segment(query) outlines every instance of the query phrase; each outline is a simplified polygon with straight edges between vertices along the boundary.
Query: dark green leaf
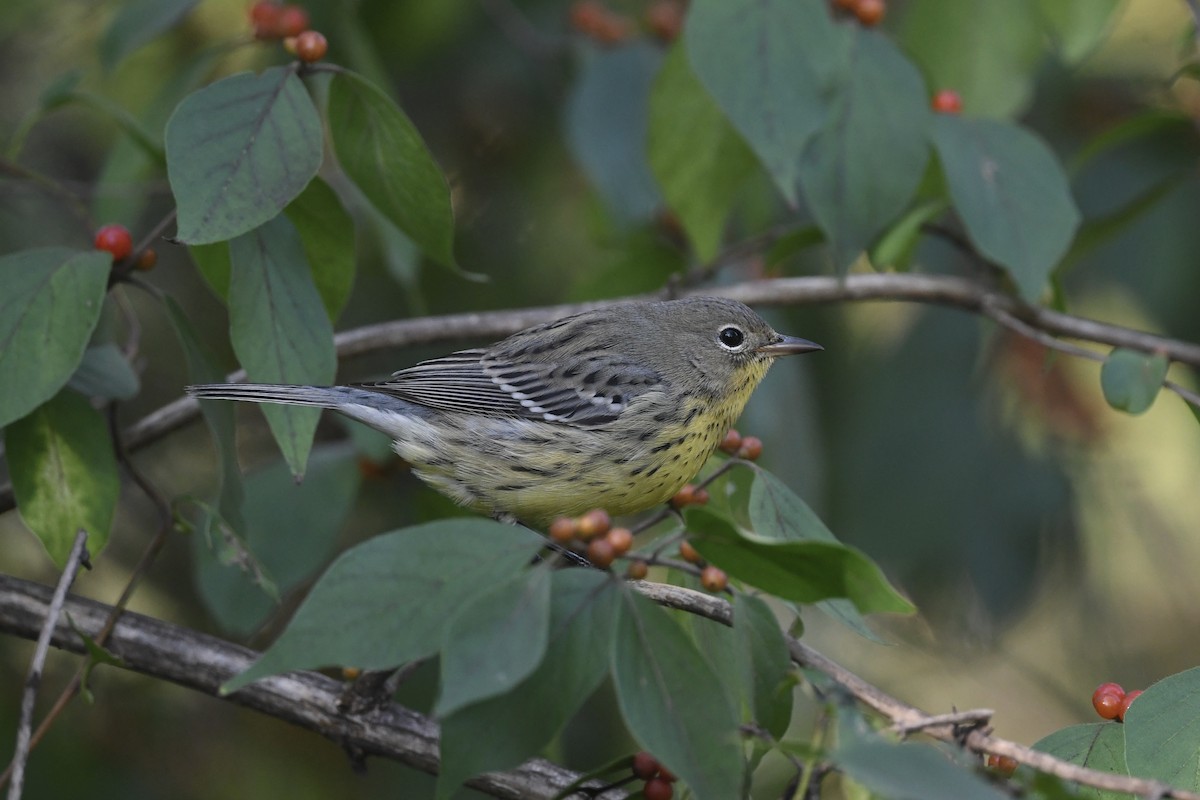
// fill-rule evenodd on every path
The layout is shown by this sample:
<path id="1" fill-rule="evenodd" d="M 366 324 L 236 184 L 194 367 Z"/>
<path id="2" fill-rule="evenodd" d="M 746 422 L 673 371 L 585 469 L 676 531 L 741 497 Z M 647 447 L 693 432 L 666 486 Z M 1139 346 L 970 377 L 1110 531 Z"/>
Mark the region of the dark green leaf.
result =
<path id="1" fill-rule="evenodd" d="M 790 541 L 818 541 L 836 543 L 837 539 L 810 507 L 784 483 L 767 470 L 755 466 L 752 470 L 754 478 L 750 488 L 748 507 L 750 525 L 756 536 L 767 540 Z"/>
<path id="2" fill-rule="evenodd" d="M 824 0 L 697 0 L 690 5 L 684 39 L 691 66 L 732 125 L 740 132 L 790 204 L 796 204 L 801 155 L 808 140 L 823 126 L 828 112 L 829 94 L 847 70 L 847 28 L 833 24 Z"/>
<path id="3" fill-rule="evenodd" d="M 1102 42 L 1110 27 L 1114 13 L 1120 4 L 1120 0 L 1036 0 L 1037 10 L 1050 34 L 1063 61 L 1071 65 L 1081 61 Z"/>
<path id="4" fill-rule="evenodd" d="M 210 525 L 210 536 L 193 535 L 197 583 L 205 606 L 224 630 L 242 637 L 257 631 L 279 604 L 257 580 L 256 570 L 263 570 L 280 593 L 285 593 L 309 579 L 333 553 L 336 540 L 356 498 L 361 481 L 355 450 L 346 442 L 315 447 L 304 482 L 297 484 L 282 461 L 245 477 L 246 499 L 242 508 L 241 545 L 254 563 L 247 569 L 239 569 L 237 562 L 224 564 L 219 552 L 221 532 Z"/>
<path id="5" fill-rule="evenodd" d="M 734 651 L 739 664 L 743 686 L 747 688 L 754 720 L 777 740 L 782 738 L 791 720 L 793 682 L 790 677 L 791 663 L 786 641 L 775 617 L 769 606 L 761 598 L 738 592 L 734 597 L 733 628 L 737 641 Z"/>
<path id="6" fill-rule="evenodd" d="M 550 616 L 550 570 L 543 567 L 533 569 L 482 593 L 469 603 L 465 603 L 448 624 L 441 656 L 442 677 L 440 694 L 434 710 L 438 716 L 448 715 L 470 704 L 505 693 L 529 676 L 540 664 L 546 649 Z"/>
<path id="7" fill-rule="evenodd" d="M 102 550 L 108 538 L 120 489 L 117 466 L 105 419 L 81 396 L 66 389 L 27 416 L 8 426 L 5 437 L 6 451 L 17 508 L 23 522 L 38 537 L 57 566 L 64 566 L 72 548 L 77 531 L 82 528 L 88 532 L 87 546 L 93 558 Z"/>
<path id="8" fill-rule="evenodd" d="M 815 541 L 783 541 L 740 532 L 727 521 L 702 508 L 688 508 L 685 517 L 695 547 L 707 560 L 748 584 L 785 599 L 806 603 L 837 597 L 849 598 L 862 613 L 883 612 L 911 613 L 914 609 L 888 582 L 878 567 L 859 551 L 835 542 Z"/>
<path id="9" fill-rule="evenodd" d="M 941 198 L 922 203 L 912 208 L 885 232 L 869 253 L 869 260 L 876 269 L 894 269 L 898 271 L 906 271 L 911 264 L 921 237 L 923 226 L 945 212 L 949 203 Z"/>
<path id="10" fill-rule="evenodd" d="M 608 673 L 608 655 L 611 651 L 619 584 L 601 572 L 574 569 L 555 572 L 552 578 L 549 634 L 544 658 L 536 670 L 511 691 L 458 710 L 441 721 L 441 763 L 438 789 L 440 797 L 445 797 L 471 775 L 510 768 L 537 754 L 546 746 Z"/>
<path id="11" fill-rule="evenodd" d="M 307 187 L 284 211 L 299 233 L 315 284 L 330 319 L 335 321 L 349 298 L 355 275 L 355 238 L 353 221 L 332 189 L 319 178 L 314 178 Z"/>
<path id="12" fill-rule="evenodd" d="M 200 403 L 200 411 L 211 433 L 218 457 L 219 497 L 218 506 L 221 517 L 236 530 L 245 530 L 241 511 L 244 496 L 236 448 L 234 406 L 230 403 Z M 225 376 L 213 354 L 199 338 L 183 310 L 173 298 L 168 295 L 164 297 L 164 306 L 184 353 L 188 379 L 195 384 L 224 382 Z"/>
<path id="13" fill-rule="evenodd" d="M 829 239 L 837 271 L 846 271 L 861 252 L 905 208 L 919 185 L 929 159 L 928 132 L 931 118 L 924 83 L 919 72 L 889 39 L 873 31 L 860 31 L 851 37 L 851 66 L 849 78 L 834 99 L 828 120 L 804 150 L 799 179 L 809 206 Z"/>
<path id="14" fill-rule="evenodd" d="M 1109 722 L 1070 726 L 1053 733 L 1034 743 L 1033 748 L 1073 764 L 1117 775 L 1127 775 L 1125 733 L 1121 724 Z M 1078 787 L 1078 796 L 1090 800 L 1128 800 L 1129 794 L 1104 791 L 1087 787 Z"/>
<path id="15" fill-rule="evenodd" d="M 462 518 L 435 522 L 377 536 L 343 553 L 320 577 L 280 638 L 245 672 L 229 681 L 222 690 L 229 693 L 259 678 L 282 671 L 328 665 L 353 665 L 367 670 L 391 667 L 438 652 L 443 643 L 447 621 L 464 605 L 497 583 L 507 581 L 526 566 L 545 540 L 530 530 L 482 519 Z"/>
<path id="16" fill-rule="evenodd" d="M 879 739 L 859 739 L 833 753 L 832 761 L 856 781 L 881 796 L 893 800 L 1007 800 L 1009 795 L 986 782 L 970 770 L 958 764 L 934 747 L 918 743 L 895 744 Z"/>
<path id="17" fill-rule="evenodd" d="M 279 216 L 259 228 L 230 242 L 232 269 L 229 302 L 231 343 L 250 379 L 257 382 L 328 385 L 337 372 L 332 327 L 317 292 L 297 232 L 285 216 Z M 294 474 L 302 475 L 320 413 L 319 409 L 266 404 L 262 409 L 275 437 Z"/>
<path id="18" fill-rule="evenodd" d="M 741 795 L 743 765 L 736 716 L 729 694 L 690 639 L 666 611 L 631 590 L 624 590 L 613 643 L 612 676 L 622 715 L 634 739 L 684 781 L 699 800 L 727 800 Z"/>
<path id="19" fill-rule="evenodd" d="M 1042 58 L 1045 39 L 1032 0 L 1010 0 L 1001 4 L 989 0 L 910 0 L 905 6 L 901 24 L 901 39 L 905 50 L 917 60 L 934 90 L 951 89 L 961 94 L 966 114 L 999 117 L 1011 116 L 1027 104 L 1032 90 L 1034 74 Z"/>
<path id="20" fill-rule="evenodd" d="M 1115 211 L 1099 217 L 1087 219 L 1080 228 L 1069 251 L 1054 274 L 1060 276 L 1093 251 L 1113 239 L 1148 212 L 1160 206 L 1161 201 L 1190 179 L 1191 175 L 1185 172 L 1171 175 L 1137 195 Z"/>
<path id="21" fill-rule="evenodd" d="M 200 0 L 127 0 L 113 18 L 99 43 L 101 62 L 105 70 L 111 70 L 127 56 L 177 24 Z"/>
<path id="22" fill-rule="evenodd" d="M 1141 414 L 1148 410 L 1154 402 L 1166 376 L 1169 363 L 1164 355 L 1151 356 L 1142 352 L 1116 347 L 1105 361 L 1101 370 L 1101 385 L 1106 400 L 1113 408 L 1132 414 Z"/>
<path id="23" fill-rule="evenodd" d="M 1168 784 L 1195 792 L 1200 790 L 1200 668 L 1194 668 L 1162 679 L 1148 688 L 1131 703 L 1124 722 L 1125 758 L 1130 775 L 1160 780 Z"/>
<path id="24" fill-rule="evenodd" d="M 639 221 L 651 217 L 662 203 L 648 161 L 647 140 L 649 95 L 662 58 L 658 48 L 646 42 L 633 45 L 615 49 L 583 48 L 581 69 L 566 104 L 566 135 L 572 154 L 615 216 L 624 221 Z"/>
<path id="25" fill-rule="evenodd" d="M 89 347 L 85 352 L 79 366 L 68 382 L 68 387 L 86 396 L 107 399 L 129 399 L 136 395 L 141 387 L 138 376 L 118 346 L 112 343 L 105 343 Z"/>
<path id="26" fill-rule="evenodd" d="M 178 209 L 178 239 L 187 244 L 206 244 L 229 239 L 252 230 L 279 214 L 305 188 L 320 166 L 323 155 L 323 139 L 320 119 L 303 84 L 291 68 L 271 67 L 258 76 L 248 73 L 231 76 L 197 91 L 185 98 L 166 125 L 167 170 Z"/>
<path id="27" fill-rule="evenodd" d="M 231 271 L 229 242 L 219 242 L 208 245 L 191 245 L 188 250 L 201 276 L 209 286 L 223 301 L 227 301 L 229 294 L 229 287 Z"/>
<path id="28" fill-rule="evenodd" d="M 676 45 L 666 59 L 650 94 L 648 150 L 650 165 L 664 193 L 667 205 L 678 215 L 699 258 L 706 263 L 718 254 L 725 223 L 738 188 L 748 174 L 756 168 L 754 156 L 692 72 L 682 45 Z"/>
<path id="29" fill-rule="evenodd" d="M 373 205 L 415 241 L 429 257 L 444 265 L 453 266 L 454 221 L 448 184 L 413 124 L 385 93 L 362 77 L 350 72 L 339 72 L 330 83 L 327 111 L 333 148 L 343 169 Z"/>
<path id="30" fill-rule="evenodd" d="M 1072 176 L 1077 176 L 1091 166 L 1100 158 L 1132 143 L 1147 142 L 1152 147 L 1167 144 L 1174 136 L 1187 137 L 1194 134 L 1191 117 L 1178 111 L 1154 109 L 1137 114 L 1106 129 L 1092 138 L 1071 158 L 1069 170 Z"/>
<path id="31" fill-rule="evenodd" d="M 934 140 L 952 199 L 970 238 L 983 256 L 1007 268 L 1026 300 L 1036 301 L 1043 291 L 1051 271 L 1070 245 L 1080 218 L 1060 164 L 1046 145 L 1029 131 L 1009 123 L 991 120 L 973 120 L 939 114 L 934 123 Z"/>
<path id="32" fill-rule="evenodd" d="M 78 252 L 66 248 L 53 247 L 28 250 L 0 257 L 0 428 L 26 415 L 56 394 L 66 383 L 79 364 L 102 310 L 111 257 L 103 252 Z"/>

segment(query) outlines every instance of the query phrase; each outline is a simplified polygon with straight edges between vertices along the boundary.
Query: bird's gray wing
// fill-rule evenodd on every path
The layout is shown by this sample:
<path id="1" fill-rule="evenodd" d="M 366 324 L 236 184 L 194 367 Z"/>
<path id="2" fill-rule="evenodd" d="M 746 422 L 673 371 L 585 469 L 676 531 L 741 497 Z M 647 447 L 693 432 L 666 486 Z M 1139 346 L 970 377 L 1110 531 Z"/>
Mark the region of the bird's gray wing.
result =
<path id="1" fill-rule="evenodd" d="M 634 397 L 661 386 L 661 378 L 655 370 L 605 350 L 572 351 L 557 360 L 513 358 L 502 348 L 464 350 L 399 371 L 385 381 L 363 386 L 376 391 L 381 391 L 430 408 L 463 413 L 526 418 L 589 427 L 603 425 L 616 419 Z"/>

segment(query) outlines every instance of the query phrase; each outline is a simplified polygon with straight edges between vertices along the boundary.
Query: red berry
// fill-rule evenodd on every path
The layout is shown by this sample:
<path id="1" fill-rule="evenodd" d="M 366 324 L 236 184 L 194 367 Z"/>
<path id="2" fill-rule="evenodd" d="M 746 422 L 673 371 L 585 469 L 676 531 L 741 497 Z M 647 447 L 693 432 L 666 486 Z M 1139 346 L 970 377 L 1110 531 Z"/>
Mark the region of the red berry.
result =
<path id="1" fill-rule="evenodd" d="M 611 518 L 605 510 L 597 508 L 587 512 L 578 520 L 577 531 L 578 536 L 585 540 L 604 535 L 611 529 Z"/>
<path id="2" fill-rule="evenodd" d="M 1135 699 L 1144 692 L 1141 690 L 1134 690 L 1127 693 L 1121 701 L 1119 706 L 1117 718 L 1119 721 L 1123 722 L 1131 704 Z"/>
<path id="3" fill-rule="evenodd" d="M 302 7 L 295 5 L 287 5 L 280 12 L 278 23 L 278 33 L 279 37 L 298 36 L 309 28 L 310 20 L 308 12 Z"/>
<path id="4" fill-rule="evenodd" d="M 736 457 L 752 461 L 756 460 L 761 456 L 763 449 L 763 443 L 760 438 L 753 436 L 745 436 L 736 452 Z"/>
<path id="5" fill-rule="evenodd" d="M 634 755 L 632 761 L 632 772 L 638 778 L 644 780 L 649 780 L 655 777 L 659 772 L 660 766 L 656 758 L 647 752 L 641 751 Z"/>
<path id="6" fill-rule="evenodd" d="M 935 112 L 947 114 L 959 114 L 962 110 L 962 99 L 958 92 L 948 89 L 944 89 L 937 92 L 932 99 L 931 106 Z"/>
<path id="7" fill-rule="evenodd" d="M 644 784 L 643 793 L 645 800 L 670 800 L 673 796 L 673 787 L 671 783 L 660 777 L 656 777 L 649 780 Z"/>
<path id="8" fill-rule="evenodd" d="M 882 20 L 886 13 L 886 5 L 885 0 L 858 0 L 853 10 L 855 15 L 861 24 L 868 27 L 873 27 L 879 24 Z"/>
<path id="9" fill-rule="evenodd" d="M 260 39 L 279 38 L 280 17 L 283 10 L 283 5 L 273 0 L 260 0 L 251 7 L 250 14 L 250 19 L 254 28 L 255 36 Z"/>
<path id="10" fill-rule="evenodd" d="M 664 42 L 669 43 L 675 41 L 681 33 L 684 22 L 684 8 L 678 0 L 655 0 L 645 12 L 645 18 L 648 26 L 655 36 Z"/>
<path id="11" fill-rule="evenodd" d="M 566 517 L 559 517 L 553 521 L 548 531 L 549 537 L 554 541 L 560 544 L 566 544 L 575 538 L 577 530 L 577 519 Z"/>
<path id="12" fill-rule="evenodd" d="M 704 568 L 701 573 L 700 580 L 702 586 L 707 590 L 711 592 L 719 592 L 725 590 L 728 579 L 726 573 L 717 567 L 711 565 Z"/>
<path id="13" fill-rule="evenodd" d="M 700 563 L 704 559 L 689 541 L 685 540 L 680 543 L 679 550 L 681 558 L 686 561 L 696 564 Z"/>
<path id="14" fill-rule="evenodd" d="M 730 429 L 726 434 L 719 446 L 719 449 L 731 455 L 736 454 L 742 443 L 742 438 L 739 432 L 735 429 Z"/>
<path id="15" fill-rule="evenodd" d="M 587 557 L 589 562 L 594 566 L 601 569 L 605 569 L 611 565 L 616 555 L 612 546 L 606 538 L 598 538 L 593 540 L 588 544 L 587 551 Z"/>
<path id="16" fill-rule="evenodd" d="M 94 242 L 95 249 L 109 252 L 117 261 L 127 258 L 133 251 L 133 242 L 129 230 L 120 224 L 110 224 L 102 227 L 96 232 Z"/>
<path id="17" fill-rule="evenodd" d="M 987 758 L 987 766 L 992 769 L 1006 776 L 1011 776 L 1015 771 L 1018 765 L 1016 760 L 1008 756 L 989 754 Z"/>
<path id="18" fill-rule="evenodd" d="M 1093 707 L 1102 719 L 1114 719 L 1118 717 L 1122 702 L 1125 696 L 1121 687 L 1115 684 L 1102 684 L 1094 693 L 1092 697 Z"/>
<path id="19" fill-rule="evenodd" d="M 327 49 L 327 40 L 320 32 L 313 30 L 305 30 L 296 37 L 295 46 L 295 51 L 300 60 L 309 63 L 318 61 L 325 56 Z"/>
<path id="20" fill-rule="evenodd" d="M 1097 686 L 1093 694 L 1093 698 L 1099 694 L 1112 693 L 1124 698 L 1125 691 L 1120 684 L 1113 682 L 1106 682 Z"/>
<path id="21" fill-rule="evenodd" d="M 148 248 L 139 255 L 134 264 L 135 268 L 141 271 L 148 271 L 154 268 L 157 262 L 157 255 L 154 250 Z"/>
<path id="22" fill-rule="evenodd" d="M 674 509 L 680 509 L 694 503 L 695 499 L 696 487 L 694 484 L 684 484 L 668 502 Z"/>
<path id="23" fill-rule="evenodd" d="M 697 488 L 694 493 L 693 500 L 693 505 L 704 505 L 708 503 L 710 499 L 710 494 L 705 488 Z"/>

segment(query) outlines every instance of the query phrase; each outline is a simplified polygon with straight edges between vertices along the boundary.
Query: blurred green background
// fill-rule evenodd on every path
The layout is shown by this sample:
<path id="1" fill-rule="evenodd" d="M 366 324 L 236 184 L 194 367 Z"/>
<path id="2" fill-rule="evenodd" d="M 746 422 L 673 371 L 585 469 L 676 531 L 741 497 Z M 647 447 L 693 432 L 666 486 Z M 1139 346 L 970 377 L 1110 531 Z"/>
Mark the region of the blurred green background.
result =
<path id="1" fill-rule="evenodd" d="M 996 733 L 1028 744 L 1063 725 L 1091 720 L 1090 690 L 1105 679 L 1135 688 L 1200 662 L 1200 649 L 1188 634 L 1200 621 L 1194 574 L 1200 559 L 1200 425 L 1182 401 L 1166 394 L 1143 417 L 1127 418 L 1103 404 L 1096 364 L 1059 357 L 1001 336 L 974 316 L 943 309 L 876 303 L 769 312 L 776 328 L 822 342 L 825 354 L 775 368 L 738 426 L 766 441 L 765 462 L 813 505 L 839 537 L 866 550 L 923 609 L 918 619 L 875 621 L 888 646 L 865 641 L 817 614 L 806 615 L 806 640 L 895 695 L 930 711 L 994 707 Z M 459 262 L 488 280 L 477 282 L 425 262 L 359 211 L 358 276 L 339 330 L 391 318 L 619 296 L 659 288 L 669 275 L 693 266 L 637 173 L 598 188 L 587 176 L 630 165 L 610 129 L 586 112 L 583 90 L 615 93 L 614 127 L 636 122 L 661 46 L 649 37 L 605 51 L 570 31 L 567 2 L 314 0 L 305 4 L 331 44 L 330 58 L 387 84 L 427 140 L 453 187 Z M 171 686 L 105 668 L 94 675 L 95 705 L 76 701 L 30 760 L 26 797 L 422 797 L 433 781 L 397 765 L 373 760 L 359 776 L 336 746 L 303 731 Z M 1195 132 L 1184 125 L 1113 148 L 1072 176 L 1076 200 L 1087 217 L 1104 215 L 1178 174 L 1146 213 L 1071 267 L 1064 286 L 1071 312 L 1200 342 L 1200 193 Z M 186 87 L 284 59 L 277 45 L 252 45 L 242 0 L 206 0 L 173 32 L 141 49 L 110 73 L 100 68 L 98 43 L 120 4 L 114 2 L 7 0 L 0 8 L 0 137 L 5 147 L 45 89 L 66 72 L 82 70 L 81 86 L 120 104 L 157 132 Z M 1047 139 L 1066 164 L 1098 133 L 1153 109 L 1200 113 L 1196 81 L 1168 82 L 1193 43 L 1183 0 L 1129 0 L 1118 3 L 1100 45 L 1072 62 L 1041 45 L 983 73 L 981 89 Z M 323 523 L 331 538 L 317 559 L 362 538 L 454 510 L 400 470 L 344 468 L 295 486 L 278 471 L 278 454 L 257 410 L 240 409 L 239 432 L 245 468 L 263 470 L 264 513 L 290 508 L 293 518 L 261 530 L 262 547 L 283 548 L 317 505 L 346 508 Z M 138 237 L 170 208 L 169 189 L 115 125 L 92 109 L 70 105 L 39 122 L 17 160 L 85 188 L 94 218 L 127 224 Z M 203 541 L 173 538 L 131 606 L 138 611 L 261 646 L 278 626 L 217 609 L 199 586 L 220 580 Z M 90 245 L 91 230 L 31 183 L 0 182 L 0 254 L 38 244 Z M 119 412 L 127 424 L 179 396 L 186 379 L 180 353 L 158 307 L 131 293 L 142 326 L 143 392 Z M 207 433 L 195 423 L 138 454 L 137 461 L 167 494 L 206 496 L 216 477 Z M 150 505 L 127 486 L 110 546 L 75 591 L 111 603 L 157 522 Z M 151 282 L 172 293 L 232 369 L 224 308 L 202 283 L 183 249 L 163 244 Z M 913 3 L 893 1 L 884 25 L 920 63 L 944 48 L 991 53 L 981 18 L 947 11 L 944 26 L 914 23 Z M 550 755 L 581 769 L 631 749 L 602 689 Z M 0 517 L 0 571 L 52 584 L 56 576 L 40 546 L 12 513 Z M 789 213 L 762 176 L 744 187 L 730 226 L 730 242 L 760 232 Z M 33 645 L 9 639 L 0 648 L 0 731 L 14 734 L 19 693 Z M 720 271 L 716 283 L 829 271 L 820 248 L 770 264 L 756 258 Z M 340 366 L 345 380 L 367 379 L 471 342 L 360 357 Z M 319 431 L 320 460 L 357 464 L 341 424 L 327 418 Z M 932 240 L 917 253 L 923 271 L 965 271 L 958 252 Z M 1024 2 L 991 5 L 1000 32 L 1021 29 Z M 42 696 L 48 699 L 74 668 L 75 660 L 54 656 Z M 403 690 L 407 701 L 424 708 L 434 675 L 427 669 Z M 609 6 L 637 21 L 648 6 L 643 0 L 614 0 Z M 189 75 L 184 68 L 207 52 L 213 72 Z M 317 571 L 320 560 L 296 566 L 298 580 Z M 981 3 L 939 0 L 949 10 Z M 527 21 L 533 40 L 512 30 Z M 778 796 L 766 775 L 762 796 Z"/>

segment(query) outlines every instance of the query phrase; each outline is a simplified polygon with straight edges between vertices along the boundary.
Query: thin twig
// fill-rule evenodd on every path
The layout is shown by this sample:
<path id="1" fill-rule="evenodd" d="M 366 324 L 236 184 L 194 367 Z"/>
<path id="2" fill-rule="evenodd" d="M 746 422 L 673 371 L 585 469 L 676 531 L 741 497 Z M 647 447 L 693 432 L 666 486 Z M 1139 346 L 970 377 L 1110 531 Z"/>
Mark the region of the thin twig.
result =
<path id="1" fill-rule="evenodd" d="M 919 720 L 895 723 L 891 726 L 892 730 L 902 735 L 927 729 L 931 727 L 948 725 L 955 726 L 971 725 L 980 726 L 989 722 L 996 712 L 991 709 L 977 709 L 966 711 L 932 715 Z"/>
<path id="2" fill-rule="evenodd" d="M 39 633 L 33 658 L 31 662 L 23 693 L 14 755 L 9 767 L 12 777 L 8 793 L 8 800 L 20 800 L 23 791 L 24 769 L 30 753 L 33 711 L 52 635 L 56 628 L 68 591 L 76 576 L 80 567 L 86 560 L 86 549 L 87 531 L 79 528 L 62 574 L 49 604 L 44 622 Z"/>

